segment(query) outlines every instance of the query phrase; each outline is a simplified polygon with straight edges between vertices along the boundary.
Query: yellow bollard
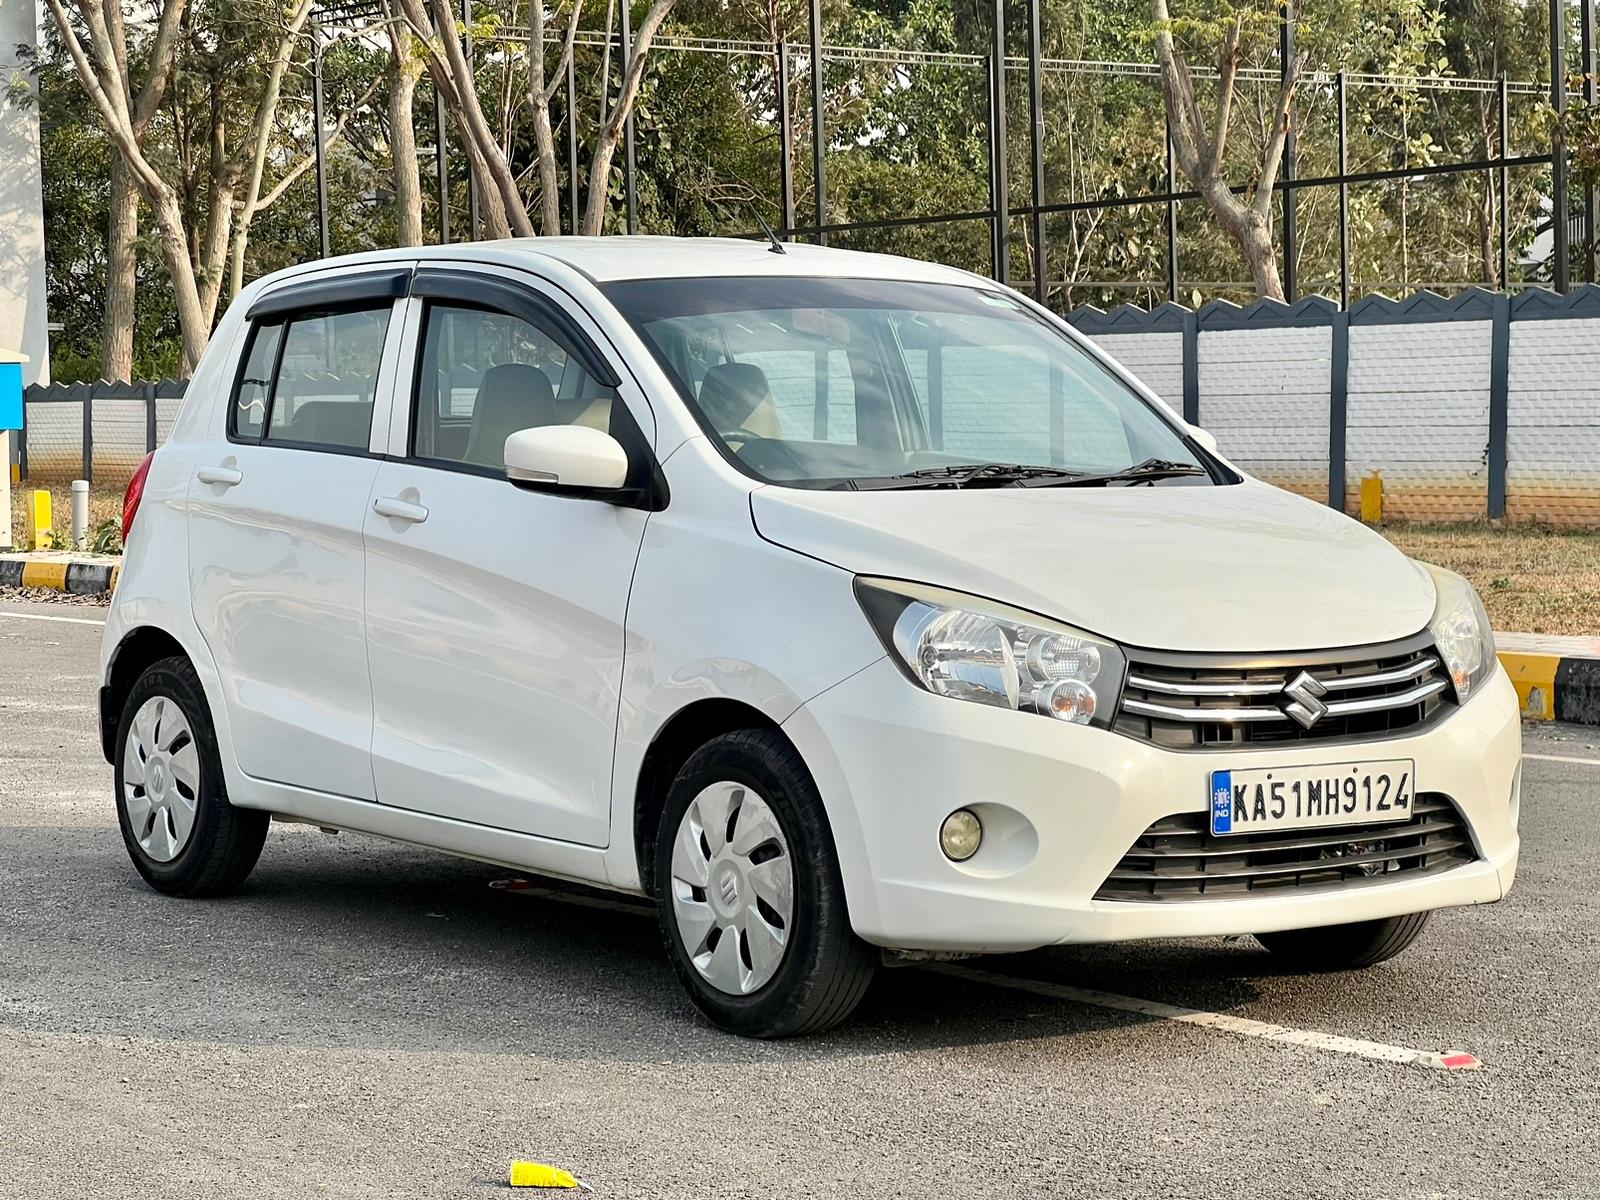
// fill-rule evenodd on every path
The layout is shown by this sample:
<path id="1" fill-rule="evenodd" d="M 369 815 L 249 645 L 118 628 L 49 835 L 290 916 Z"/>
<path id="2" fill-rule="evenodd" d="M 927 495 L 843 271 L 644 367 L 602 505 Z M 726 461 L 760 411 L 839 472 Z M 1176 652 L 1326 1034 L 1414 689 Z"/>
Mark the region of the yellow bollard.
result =
<path id="1" fill-rule="evenodd" d="M 1374 471 L 1371 475 L 1361 481 L 1360 489 L 1361 511 L 1361 521 L 1370 524 L 1380 524 L 1383 519 L 1383 502 L 1384 498 L 1383 483 L 1380 472 Z"/>
<path id="2" fill-rule="evenodd" d="M 49 549 L 53 546 L 52 523 L 52 500 L 50 491 L 40 489 L 30 491 L 27 507 L 28 527 L 26 531 L 28 547 L 33 550 L 42 550 Z"/>

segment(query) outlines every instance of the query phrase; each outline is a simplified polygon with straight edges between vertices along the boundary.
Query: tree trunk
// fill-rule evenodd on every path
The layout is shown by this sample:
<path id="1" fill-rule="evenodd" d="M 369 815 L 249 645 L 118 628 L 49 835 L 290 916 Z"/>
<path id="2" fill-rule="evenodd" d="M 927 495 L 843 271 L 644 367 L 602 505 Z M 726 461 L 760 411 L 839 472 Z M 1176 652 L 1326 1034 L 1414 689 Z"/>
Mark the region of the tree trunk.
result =
<path id="1" fill-rule="evenodd" d="M 543 87 L 536 85 L 532 91 L 535 136 L 540 184 L 540 207 L 542 232 L 548 236 L 560 235 L 560 190 L 557 163 L 557 154 L 548 101 Z M 537 5 L 541 0 L 532 0 Z"/>
<path id="2" fill-rule="evenodd" d="M 548 236 L 558 235 L 560 231 L 559 188 L 555 142 L 550 116 L 548 83 L 545 74 L 545 31 L 544 0 L 529 0 L 530 17 L 528 45 L 529 57 L 529 95 L 534 127 L 540 185 L 540 208 L 542 232 Z"/>
<path id="3" fill-rule="evenodd" d="M 409 23 L 420 30 L 433 30 L 438 44 L 428 46 L 428 68 L 462 139 L 478 189 L 484 228 L 492 238 L 533 235 L 534 231 L 513 171 L 485 117 L 475 89 L 473 76 L 456 26 L 454 9 L 448 0 L 431 0 L 432 15 L 424 6 L 430 0 L 400 0 Z"/>
<path id="4" fill-rule="evenodd" d="M 207 348 L 211 326 L 205 316 L 186 237 L 183 215 L 176 193 L 163 183 L 146 195 L 155 212 L 160 235 L 161 256 L 170 276 L 182 340 L 180 373 L 186 378 L 191 376 Z"/>
<path id="5" fill-rule="evenodd" d="M 101 378 L 111 381 L 131 381 L 136 307 L 135 294 L 138 256 L 137 247 L 139 195 L 120 154 L 113 149 L 110 168 L 110 203 L 105 313 L 101 349 Z"/>
<path id="6" fill-rule="evenodd" d="M 1199 189 L 1202 198 L 1239 249 L 1250 271 L 1257 296 L 1281 301 L 1285 299 L 1279 269 L 1277 252 L 1270 220 L 1262 215 L 1255 207 L 1244 203 L 1220 180 L 1213 177 L 1203 182 Z"/>
<path id="7" fill-rule="evenodd" d="M 582 230 L 586 236 L 599 236 L 602 232 L 609 199 L 609 179 L 612 161 L 622 136 L 624 127 L 640 89 L 646 58 L 659 27 L 675 6 L 676 0 L 654 0 L 636 33 L 630 56 L 624 67 L 623 83 L 615 105 L 597 140 L 590 171 L 588 196 Z"/>
<path id="8" fill-rule="evenodd" d="M 1495 236 L 1496 230 L 1497 188 L 1494 177 L 1490 175 L 1486 182 L 1484 192 L 1476 213 L 1479 238 L 1479 247 L 1482 275 L 1486 287 L 1497 290 L 1500 286 L 1498 249 Z"/>
<path id="9" fill-rule="evenodd" d="M 414 69 L 395 45 L 391 43 L 394 77 L 389 99 L 390 143 L 393 171 L 399 245 L 416 246 L 423 242 L 421 197 L 413 109 L 417 77 Z M 410 37 L 402 30 L 396 30 L 396 37 Z"/>

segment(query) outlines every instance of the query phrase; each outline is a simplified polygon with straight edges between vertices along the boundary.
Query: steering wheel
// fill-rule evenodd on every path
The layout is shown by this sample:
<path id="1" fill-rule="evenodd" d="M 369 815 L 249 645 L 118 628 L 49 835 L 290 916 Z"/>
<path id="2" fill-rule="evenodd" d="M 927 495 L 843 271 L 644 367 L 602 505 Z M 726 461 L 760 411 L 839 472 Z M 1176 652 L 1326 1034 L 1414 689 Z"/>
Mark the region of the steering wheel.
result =
<path id="1" fill-rule="evenodd" d="M 767 440 L 767 436 L 742 427 L 737 427 L 731 430 L 719 431 L 719 435 L 726 441 L 731 439 L 739 441 L 742 446 L 754 441 Z"/>

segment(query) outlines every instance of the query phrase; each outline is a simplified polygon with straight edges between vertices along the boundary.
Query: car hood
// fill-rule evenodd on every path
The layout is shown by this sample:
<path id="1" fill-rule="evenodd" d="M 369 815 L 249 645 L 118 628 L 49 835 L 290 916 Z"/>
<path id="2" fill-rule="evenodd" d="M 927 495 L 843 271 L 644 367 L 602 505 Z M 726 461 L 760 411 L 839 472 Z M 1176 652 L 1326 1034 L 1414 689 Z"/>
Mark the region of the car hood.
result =
<path id="1" fill-rule="evenodd" d="M 859 574 L 888 576 L 958 590 L 1046 615 L 1131 646 L 1165 650 L 1268 652 L 1355 646 L 1403 638 L 1427 626 L 1435 601 L 1433 581 L 1382 537 L 1324 506 L 1253 480 L 1230 486 L 851 491 L 826 491 L 766 486 L 751 494 L 753 519 L 761 537 Z"/>

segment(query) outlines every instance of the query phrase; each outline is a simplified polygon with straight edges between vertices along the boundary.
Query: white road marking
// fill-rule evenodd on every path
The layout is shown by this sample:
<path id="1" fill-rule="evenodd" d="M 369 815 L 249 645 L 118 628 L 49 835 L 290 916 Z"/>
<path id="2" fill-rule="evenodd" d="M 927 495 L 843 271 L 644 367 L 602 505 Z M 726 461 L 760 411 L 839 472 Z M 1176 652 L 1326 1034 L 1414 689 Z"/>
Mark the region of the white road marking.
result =
<path id="1" fill-rule="evenodd" d="M 1195 1025 L 1220 1031 L 1334 1053 L 1349 1054 L 1373 1060 L 1443 1069 L 1476 1069 L 1480 1064 L 1471 1054 L 1453 1051 L 1433 1052 L 1300 1029 L 1244 1018 L 1078 987 L 1017 978 L 978 969 L 944 964 L 927 964 L 922 969 L 955 977 L 1067 1001 Z"/>
<path id="2" fill-rule="evenodd" d="M 931 963 L 918 965 L 923 970 L 1066 1001 L 1196 1025 L 1207 1028 L 1329 1052 L 1349 1054 L 1380 1061 L 1442 1069 L 1477 1069 L 1480 1064 L 1474 1056 L 1460 1051 L 1433 1052 L 1271 1024 L 1265 1022 L 1066 985 L 1023 979 L 969 967 Z M 520 878 L 491 881 L 489 887 L 526 896 L 556 900 L 595 909 L 649 917 L 651 910 L 644 901 L 620 898 L 615 900 L 540 886 Z"/>
<path id="3" fill-rule="evenodd" d="M 0 611 L 0 618 L 8 618 L 28 620 L 34 620 L 95 626 L 105 626 L 105 621 L 82 618 L 58 616 L 42 614 L 22 613 Z"/>
<path id="4" fill-rule="evenodd" d="M 1523 759 L 1532 760 L 1584 765 L 1600 767 L 1600 759 L 1572 756 L 1523 753 Z"/>

